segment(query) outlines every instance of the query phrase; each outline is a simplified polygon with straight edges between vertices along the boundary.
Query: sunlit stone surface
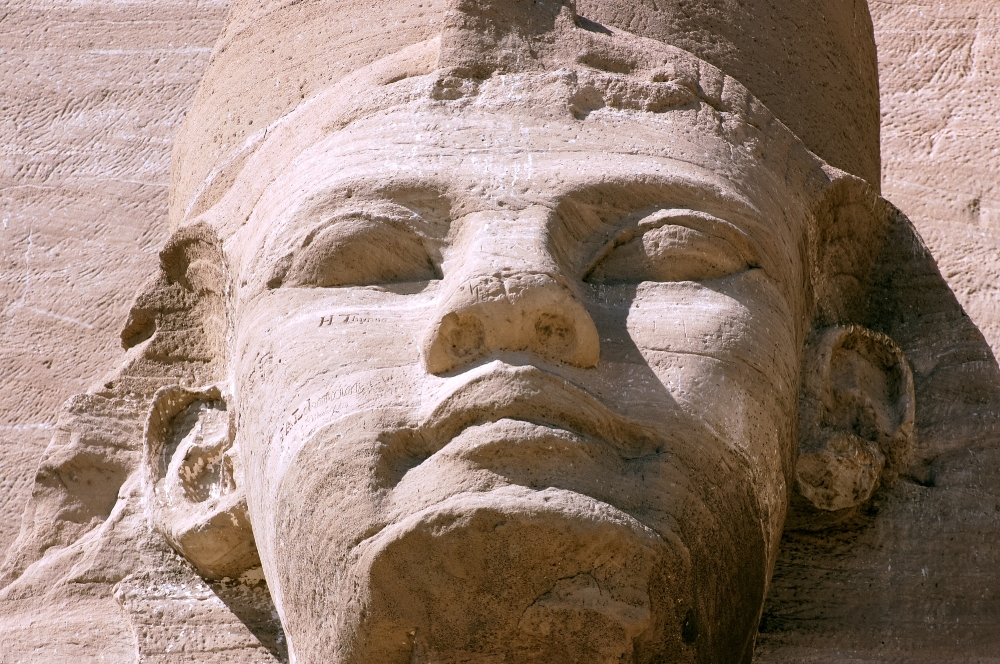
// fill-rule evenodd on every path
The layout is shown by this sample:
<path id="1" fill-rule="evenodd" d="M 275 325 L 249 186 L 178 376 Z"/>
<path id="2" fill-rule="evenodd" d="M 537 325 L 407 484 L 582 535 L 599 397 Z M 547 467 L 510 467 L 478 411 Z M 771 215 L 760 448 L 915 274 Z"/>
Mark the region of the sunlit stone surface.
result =
<path id="1" fill-rule="evenodd" d="M 19 534 L 0 573 L 3 624 L 14 662 L 103 657 L 110 661 L 487 662 L 751 661 L 793 661 L 848 648 L 876 660 L 909 647 L 883 638 L 928 615 L 922 604 L 900 599 L 889 612 L 867 592 L 836 594 L 822 585 L 889 584 L 893 562 L 878 550 L 905 549 L 903 571 L 921 562 L 918 527 L 932 520 L 944 488 L 970 479 L 963 460 L 994 444 L 997 364 L 905 217 L 880 197 L 877 71 L 871 19 L 861 3 L 830 0 L 821 8 L 707 1 L 656 10 L 628 2 L 530 3 L 461 0 L 449 3 L 249 3 L 234 6 L 173 150 L 169 237 L 155 266 L 112 282 L 118 290 L 138 290 L 119 338 L 126 352 L 122 365 L 65 404 L 55 421 L 11 425 L 54 435 L 33 483 Z"/>

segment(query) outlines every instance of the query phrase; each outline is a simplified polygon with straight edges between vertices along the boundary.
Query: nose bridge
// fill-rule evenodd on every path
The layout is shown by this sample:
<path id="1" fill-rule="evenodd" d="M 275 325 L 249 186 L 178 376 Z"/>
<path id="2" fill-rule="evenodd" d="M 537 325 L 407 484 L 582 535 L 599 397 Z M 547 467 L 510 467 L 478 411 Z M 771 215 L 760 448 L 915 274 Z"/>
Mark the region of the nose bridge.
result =
<path id="1" fill-rule="evenodd" d="M 446 372 L 495 351 L 528 351 L 551 360 L 582 367 L 591 367 L 597 364 L 600 350 L 596 326 L 546 245 L 545 209 L 530 209 L 518 214 L 494 215 L 476 225 L 476 233 L 464 243 L 445 280 L 441 305 L 424 341 L 423 352 L 426 365 L 431 374 Z"/>
<path id="2" fill-rule="evenodd" d="M 468 279 L 491 274 L 512 274 L 522 272 L 558 272 L 558 268 L 547 247 L 547 220 L 549 209 L 539 206 L 532 206 L 522 211 L 480 213 L 472 225 L 475 229 L 461 245 L 461 266 L 452 271 L 457 277 Z"/>

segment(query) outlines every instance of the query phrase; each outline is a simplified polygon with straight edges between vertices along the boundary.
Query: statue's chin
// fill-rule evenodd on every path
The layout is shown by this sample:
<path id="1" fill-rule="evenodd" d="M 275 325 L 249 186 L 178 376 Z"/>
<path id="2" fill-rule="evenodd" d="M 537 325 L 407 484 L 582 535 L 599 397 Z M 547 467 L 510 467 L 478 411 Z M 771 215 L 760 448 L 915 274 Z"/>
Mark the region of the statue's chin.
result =
<path id="1" fill-rule="evenodd" d="M 311 599 L 315 608 L 335 613 L 331 633 L 290 634 L 300 661 L 357 663 L 464 662 L 608 662 L 665 660 L 675 662 L 694 661 L 693 649 L 684 643 L 685 620 L 690 622 L 692 602 L 686 589 L 688 577 L 685 553 L 629 516 L 592 498 L 564 490 L 536 491 L 510 486 L 484 493 L 462 493 L 390 526 L 359 544 L 339 582 L 323 585 L 337 595 Z"/>

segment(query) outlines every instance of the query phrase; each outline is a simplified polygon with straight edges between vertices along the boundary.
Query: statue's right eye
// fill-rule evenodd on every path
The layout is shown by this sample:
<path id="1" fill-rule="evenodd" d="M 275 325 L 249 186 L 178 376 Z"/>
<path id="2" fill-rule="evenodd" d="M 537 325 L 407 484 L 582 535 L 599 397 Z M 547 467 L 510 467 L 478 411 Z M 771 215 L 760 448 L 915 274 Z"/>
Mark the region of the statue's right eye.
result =
<path id="1" fill-rule="evenodd" d="M 426 281 L 437 278 L 437 271 L 420 236 L 403 224 L 395 221 L 362 217 L 353 217 L 337 221 L 311 234 L 290 259 L 286 259 L 287 270 L 278 280 L 282 286 L 305 287 L 330 287 L 361 286 Z"/>

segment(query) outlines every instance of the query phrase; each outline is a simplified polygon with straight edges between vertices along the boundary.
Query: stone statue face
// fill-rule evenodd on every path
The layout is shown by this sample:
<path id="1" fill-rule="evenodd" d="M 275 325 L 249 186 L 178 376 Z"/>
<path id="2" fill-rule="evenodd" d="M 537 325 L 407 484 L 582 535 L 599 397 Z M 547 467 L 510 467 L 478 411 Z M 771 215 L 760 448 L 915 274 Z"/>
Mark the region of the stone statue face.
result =
<path id="1" fill-rule="evenodd" d="M 231 363 L 249 506 L 261 558 L 293 650 L 301 662 L 508 661 L 739 661 L 749 654 L 787 503 L 786 476 L 792 453 L 800 352 L 806 326 L 803 254 L 807 206 L 758 136 L 755 150 L 733 144 L 698 107 L 661 115 L 609 112 L 586 123 L 545 113 L 547 99 L 506 106 L 416 102 L 373 113 L 309 146 L 271 183 L 227 248 L 234 266 Z"/>

